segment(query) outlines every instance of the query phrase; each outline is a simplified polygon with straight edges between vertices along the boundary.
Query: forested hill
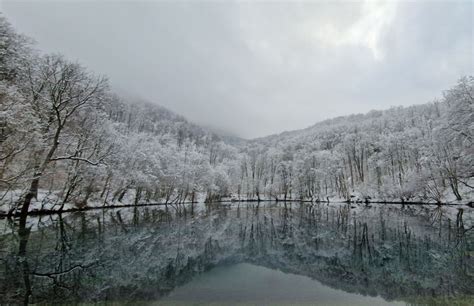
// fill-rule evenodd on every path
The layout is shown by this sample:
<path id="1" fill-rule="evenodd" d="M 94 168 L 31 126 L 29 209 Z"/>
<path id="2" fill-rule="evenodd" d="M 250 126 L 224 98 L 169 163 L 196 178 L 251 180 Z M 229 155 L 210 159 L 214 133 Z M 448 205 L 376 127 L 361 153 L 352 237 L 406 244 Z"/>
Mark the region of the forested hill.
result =
<path id="1" fill-rule="evenodd" d="M 442 101 L 402 108 L 398 107 L 383 111 L 372 111 L 366 114 L 353 115 L 326 120 L 306 129 L 261 138 L 250 142 L 247 151 L 251 156 L 264 156 L 272 164 L 278 164 L 275 174 L 283 175 L 283 196 L 293 197 L 296 192 L 298 198 L 311 199 L 324 199 L 328 196 L 334 196 L 345 199 L 351 198 L 408 201 L 424 201 L 428 199 L 440 202 L 447 198 L 463 199 L 462 193 L 466 192 L 465 199 L 472 199 L 472 184 L 467 182 L 472 179 L 474 166 L 472 150 L 472 133 L 474 129 L 473 92 L 473 78 L 463 78 L 453 89 L 446 91 Z M 279 192 L 272 191 L 271 184 L 265 184 L 267 190 L 271 190 L 276 196 Z M 257 165 L 262 162 L 257 158 Z M 262 190 L 258 185 L 255 190 Z"/>
<path id="2" fill-rule="evenodd" d="M 225 139 L 214 132 L 190 122 L 185 118 L 155 103 L 130 97 L 125 98 L 114 95 L 113 102 L 108 104 L 106 110 L 109 119 L 114 122 L 118 123 L 126 128 L 127 132 L 144 133 L 160 137 L 166 134 L 170 137 L 176 140 L 177 144 L 181 144 L 188 140 L 197 144 L 202 144 L 208 139 L 215 141 L 220 141 Z"/>
<path id="3" fill-rule="evenodd" d="M 352 123 L 352 124 L 359 125 L 365 121 L 372 121 L 381 119 L 395 122 L 395 120 L 389 118 L 398 118 L 406 120 L 409 116 L 412 120 L 414 116 L 420 115 L 424 117 L 427 111 L 431 113 L 433 104 L 437 105 L 436 108 L 440 105 L 440 102 L 425 102 L 427 103 L 406 107 L 395 107 L 385 110 L 373 110 L 364 114 L 354 114 L 327 119 L 316 123 L 309 127 L 299 130 L 287 131 L 280 133 L 258 138 L 251 140 L 257 142 L 262 142 L 273 145 L 290 138 L 294 139 L 297 138 L 303 141 L 306 141 L 312 137 L 316 139 L 323 130 L 332 129 L 336 130 L 337 129 Z M 436 117 L 440 117 L 440 110 L 438 108 Z"/>
<path id="4" fill-rule="evenodd" d="M 32 48 L 30 40 L 16 33 L 7 21 L 0 18 L 0 209 L 3 213 L 24 214 L 36 210 L 59 210 L 97 206 L 151 203 L 179 203 L 202 200 L 211 201 L 230 199 L 327 200 L 368 200 L 441 202 L 454 201 L 461 203 L 472 201 L 473 171 L 472 133 L 474 129 L 473 92 L 474 78 L 463 77 L 456 86 L 446 92 L 442 101 L 417 106 L 379 111 L 327 120 L 306 129 L 248 141 L 216 135 L 155 104 L 119 96 L 111 91 L 106 79 L 92 73 L 84 67 L 57 54 L 39 54 Z"/>

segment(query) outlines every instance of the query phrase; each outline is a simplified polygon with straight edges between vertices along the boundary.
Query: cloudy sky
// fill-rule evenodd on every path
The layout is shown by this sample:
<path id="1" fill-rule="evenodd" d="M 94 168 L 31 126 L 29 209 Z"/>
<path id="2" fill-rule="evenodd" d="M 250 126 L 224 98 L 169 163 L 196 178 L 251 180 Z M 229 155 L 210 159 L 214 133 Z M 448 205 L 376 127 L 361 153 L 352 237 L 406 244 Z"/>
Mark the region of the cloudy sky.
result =
<path id="1" fill-rule="evenodd" d="M 250 138 L 306 127 L 326 118 L 394 106 L 424 103 L 441 96 L 441 91 L 453 85 L 460 76 L 474 73 L 474 55 L 473 46 L 474 10 L 472 1 L 417 1 L 389 2 L 375 1 L 353 2 L 318 1 L 304 2 L 250 2 L 76 1 L 16 1 L 0 1 L 0 10 L 19 31 L 35 39 L 40 50 L 62 53 L 82 63 L 94 71 L 109 76 L 113 86 L 121 91 L 155 102 L 183 115 L 192 121 L 229 134 Z"/>

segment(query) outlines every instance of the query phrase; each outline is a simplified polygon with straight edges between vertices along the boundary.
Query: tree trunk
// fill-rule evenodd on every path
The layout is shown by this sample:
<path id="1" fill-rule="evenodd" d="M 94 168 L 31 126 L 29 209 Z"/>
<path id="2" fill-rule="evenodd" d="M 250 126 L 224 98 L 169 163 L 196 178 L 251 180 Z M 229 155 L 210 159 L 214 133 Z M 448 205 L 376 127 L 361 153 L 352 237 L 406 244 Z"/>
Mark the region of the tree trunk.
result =
<path id="1" fill-rule="evenodd" d="M 32 181 L 28 192 L 24 199 L 23 204 L 21 210 L 21 214 L 20 212 L 21 217 L 26 217 L 28 214 L 29 209 L 31 202 L 32 199 L 37 197 L 39 182 L 39 176 L 35 174 L 35 178 Z"/>

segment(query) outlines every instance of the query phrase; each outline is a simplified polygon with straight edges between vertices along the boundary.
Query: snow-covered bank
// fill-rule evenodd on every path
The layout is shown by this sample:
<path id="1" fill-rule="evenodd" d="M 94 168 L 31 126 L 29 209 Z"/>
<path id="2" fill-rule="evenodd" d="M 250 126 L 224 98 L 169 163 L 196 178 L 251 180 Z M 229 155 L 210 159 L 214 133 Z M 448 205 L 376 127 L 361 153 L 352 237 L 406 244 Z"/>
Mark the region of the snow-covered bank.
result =
<path id="1" fill-rule="evenodd" d="M 93 197 L 88 200 L 86 204 L 82 203 L 79 205 L 74 202 L 63 202 L 57 193 L 44 190 L 39 190 L 37 198 L 32 201 L 28 213 L 30 215 L 45 215 L 49 214 L 62 213 L 91 210 L 96 209 L 121 208 L 130 207 L 152 206 L 169 205 L 175 205 L 179 203 L 174 201 L 170 202 L 165 199 L 160 199 L 157 201 L 147 201 L 134 202 L 135 198 L 135 194 L 131 191 L 120 201 L 102 201 Z M 0 217 L 11 216 L 19 216 L 21 206 L 16 204 L 21 202 L 23 193 L 20 191 L 12 191 L 7 193 L 4 201 L 0 203 Z M 188 201 L 180 202 L 179 204 L 192 204 L 202 200 L 202 195 L 196 197 L 196 201 L 192 202 Z"/>
<path id="2" fill-rule="evenodd" d="M 179 202 L 162 200 L 145 202 L 147 201 L 134 202 L 136 195 L 133 190 L 129 192 L 123 197 L 122 201 L 102 201 L 93 197 L 84 205 L 78 205 L 73 202 L 62 203 L 61 198 L 56 193 L 43 190 L 39 190 L 37 198 L 31 203 L 28 215 L 43 215 L 83 211 L 99 209 L 122 208 L 150 206 L 182 205 L 205 203 L 206 193 L 196 193 L 194 202 L 189 201 Z M 454 199 L 444 202 L 437 202 L 424 199 L 406 201 L 402 202 L 397 199 L 370 199 L 351 196 L 348 200 L 336 197 L 322 199 L 294 198 L 272 197 L 272 198 L 263 196 L 259 198 L 251 197 L 240 197 L 239 196 L 221 197 L 209 203 L 221 204 L 244 203 L 262 203 L 263 206 L 266 203 L 299 203 L 318 204 L 322 203 L 331 204 L 350 204 L 352 209 L 374 205 L 383 205 L 387 204 L 400 205 L 415 205 L 420 206 L 429 205 L 444 206 L 473 207 L 472 202 L 458 201 Z M 15 207 L 15 203 L 21 202 L 22 191 L 11 191 L 7 196 L 9 205 L 5 204 L 0 204 L 0 217 L 15 216 L 20 216 L 20 209 Z"/>

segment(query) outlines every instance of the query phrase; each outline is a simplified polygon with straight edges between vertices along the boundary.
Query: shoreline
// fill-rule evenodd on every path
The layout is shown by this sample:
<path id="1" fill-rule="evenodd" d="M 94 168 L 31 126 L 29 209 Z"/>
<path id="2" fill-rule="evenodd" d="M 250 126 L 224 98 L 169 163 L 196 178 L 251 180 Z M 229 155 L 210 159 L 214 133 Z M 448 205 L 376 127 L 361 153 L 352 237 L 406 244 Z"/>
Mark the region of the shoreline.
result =
<path id="1" fill-rule="evenodd" d="M 136 207 L 159 206 L 187 205 L 203 203 L 204 204 L 214 204 L 219 203 L 224 204 L 247 203 L 275 202 L 276 203 L 300 203 L 323 204 L 329 204 L 333 203 L 338 204 L 362 204 L 366 206 L 374 204 L 379 205 L 406 205 L 429 206 L 458 206 L 463 207 L 465 206 L 473 208 L 473 202 L 461 203 L 444 203 L 422 202 L 417 201 L 415 202 L 387 201 L 370 201 L 366 202 L 362 201 L 353 202 L 345 201 L 321 201 L 299 200 L 274 200 L 262 199 L 260 200 L 249 199 L 245 200 L 226 200 L 207 202 L 195 202 L 173 203 L 152 203 L 130 204 L 116 205 L 94 206 L 79 208 L 71 208 L 60 210 L 36 210 L 28 212 L 27 216 L 33 216 L 50 215 L 74 212 L 86 211 L 104 209 L 129 208 Z M 14 218 L 22 216 L 20 212 L 8 213 L 0 212 L 0 218 Z"/>

